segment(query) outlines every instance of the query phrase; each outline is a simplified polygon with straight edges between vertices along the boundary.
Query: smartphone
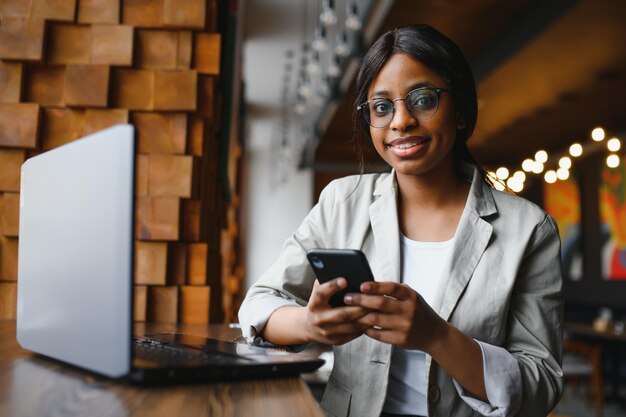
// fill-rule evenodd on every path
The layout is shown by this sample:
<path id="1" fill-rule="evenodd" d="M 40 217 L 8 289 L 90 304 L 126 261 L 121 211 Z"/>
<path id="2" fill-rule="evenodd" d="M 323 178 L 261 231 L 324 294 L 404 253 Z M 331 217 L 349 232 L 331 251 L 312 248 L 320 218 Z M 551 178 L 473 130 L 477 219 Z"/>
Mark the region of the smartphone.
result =
<path id="1" fill-rule="evenodd" d="M 345 277 L 348 283 L 347 287 L 336 293 L 330 298 L 330 305 L 334 307 L 345 306 L 344 300 L 344 296 L 348 293 L 360 292 L 360 286 L 363 282 L 370 281 L 375 281 L 366 257 L 361 251 L 349 249 L 312 249 L 307 252 L 307 257 L 320 283 L 324 283 L 339 277 Z"/>

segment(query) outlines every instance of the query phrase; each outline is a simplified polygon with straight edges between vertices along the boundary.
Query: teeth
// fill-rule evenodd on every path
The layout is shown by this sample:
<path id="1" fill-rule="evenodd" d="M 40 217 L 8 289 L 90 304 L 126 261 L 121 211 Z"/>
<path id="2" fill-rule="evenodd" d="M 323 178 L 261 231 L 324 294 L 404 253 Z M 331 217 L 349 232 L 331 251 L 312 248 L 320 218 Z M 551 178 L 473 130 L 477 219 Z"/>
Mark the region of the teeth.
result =
<path id="1" fill-rule="evenodd" d="M 404 149 L 410 148 L 417 145 L 414 143 L 402 143 L 404 144 L 400 144 L 393 146 L 397 148 Z"/>

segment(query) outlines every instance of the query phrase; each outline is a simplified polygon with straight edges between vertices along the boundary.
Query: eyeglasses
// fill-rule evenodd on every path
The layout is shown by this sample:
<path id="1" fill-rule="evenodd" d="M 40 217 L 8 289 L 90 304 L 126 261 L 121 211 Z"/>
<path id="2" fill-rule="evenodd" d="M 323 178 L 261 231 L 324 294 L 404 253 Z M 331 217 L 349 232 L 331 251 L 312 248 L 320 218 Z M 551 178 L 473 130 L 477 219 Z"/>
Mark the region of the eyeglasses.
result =
<path id="1" fill-rule="evenodd" d="M 357 110 L 368 124 L 375 128 L 383 128 L 388 126 L 393 119 L 395 112 L 395 101 L 403 101 L 409 113 L 416 119 L 420 121 L 427 120 L 433 117 L 438 109 L 440 96 L 442 92 L 450 92 L 446 89 L 430 87 L 420 87 L 409 92 L 405 98 L 398 98 L 393 100 L 382 98 L 376 98 L 365 102 L 357 106 Z"/>

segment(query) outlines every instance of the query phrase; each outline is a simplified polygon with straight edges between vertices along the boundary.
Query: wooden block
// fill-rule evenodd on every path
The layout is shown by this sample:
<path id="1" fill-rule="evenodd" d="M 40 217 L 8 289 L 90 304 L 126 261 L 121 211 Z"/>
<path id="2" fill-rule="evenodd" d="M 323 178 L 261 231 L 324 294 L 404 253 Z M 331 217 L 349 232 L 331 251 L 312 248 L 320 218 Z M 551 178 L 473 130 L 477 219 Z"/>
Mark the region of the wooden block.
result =
<path id="1" fill-rule="evenodd" d="M 45 23 L 43 19 L 36 19 L 17 17 L 4 17 L 0 25 L 0 59 L 24 60 L 33 61 L 41 61 L 43 57 Z"/>
<path id="2" fill-rule="evenodd" d="M 17 1 L 13 0 L 0 0 L 0 19 L 7 17 L 30 17 L 32 8 L 32 0 L 21 0 Z"/>
<path id="3" fill-rule="evenodd" d="M 84 111 L 80 110 L 62 109 L 51 108 L 44 109 L 43 113 L 41 141 L 41 146 L 44 151 L 49 150 L 70 142 L 82 136 L 83 136 L 84 116 Z"/>
<path id="4" fill-rule="evenodd" d="M 158 28 L 163 26 L 163 0 L 123 0 L 122 19 L 123 23 L 137 27 L 151 27 Z"/>
<path id="5" fill-rule="evenodd" d="M 7 193 L 2 194 L 2 203 L 0 206 L 0 230 L 5 237 L 17 237 L 19 233 L 19 211 L 20 195 L 17 193 Z"/>
<path id="6" fill-rule="evenodd" d="M 136 200 L 136 238 L 146 240 L 179 240 L 180 218 L 180 199 L 176 197 L 163 197 L 139 196 Z"/>
<path id="7" fill-rule="evenodd" d="M 221 43 L 221 35 L 218 33 L 197 33 L 195 41 L 195 67 L 198 72 L 202 74 L 214 75 L 218 75 L 220 71 Z"/>
<path id="8" fill-rule="evenodd" d="M 17 283 L 0 283 L 0 319 L 16 319 L 17 303 Z"/>
<path id="9" fill-rule="evenodd" d="M 68 65 L 65 72 L 64 99 L 66 106 L 106 107 L 108 102 L 108 91 L 110 67 L 103 65 Z"/>
<path id="10" fill-rule="evenodd" d="M 167 242 L 153 242 L 135 241 L 135 264 L 134 283 L 138 285 L 166 285 L 167 260 Z"/>
<path id="11" fill-rule="evenodd" d="M 137 133 L 137 141 L 139 153 L 152 154 L 185 154 L 186 148 L 187 124 L 187 116 L 184 114 L 168 113 L 133 113 L 132 120 Z"/>
<path id="12" fill-rule="evenodd" d="M 154 107 L 154 72 L 147 70 L 121 70 L 113 70 L 112 85 L 112 103 L 114 107 L 122 108 L 132 110 L 152 110 Z"/>
<path id="13" fill-rule="evenodd" d="M 178 52 L 179 36 L 176 31 L 162 30 L 137 30 L 137 49 L 136 54 L 137 60 L 137 64 L 140 68 L 151 69 L 176 69 L 178 62 Z"/>
<path id="14" fill-rule="evenodd" d="M 197 71 L 177 70 L 175 71 L 155 71 L 155 85 L 154 108 L 158 110 L 189 111 L 195 110 L 197 106 Z"/>
<path id="15" fill-rule="evenodd" d="M 0 103 L 16 103 L 20 102 L 22 89 L 22 83 L 23 65 L 20 63 L 16 63 L 4 62 L 0 60 Z"/>
<path id="16" fill-rule="evenodd" d="M 18 239 L 14 238 L 0 237 L 0 280 L 5 281 L 17 281 L 18 259 Z"/>
<path id="17" fill-rule="evenodd" d="M 133 27 L 125 25 L 98 25 L 92 25 L 91 52 L 91 64 L 100 64 L 122 66 L 132 66 L 133 48 Z"/>
<path id="18" fill-rule="evenodd" d="M 103 24 L 118 24 L 120 20 L 120 0 L 79 0 L 78 11 L 78 23 Z"/>
<path id="19" fill-rule="evenodd" d="M 198 98 L 198 110 L 197 114 L 201 115 L 210 120 L 215 120 L 214 109 L 214 80 L 212 76 L 200 75 L 198 78 L 198 86 L 197 90 Z"/>
<path id="20" fill-rule="evenodd" d="M 207 285 L 207 272 L 208 250 L 208 243 L 190 243 L 187 247 L 187 268 L 188 266 L 187 284 L 192 285 Z"/>
<path id="21" fill-rule="evenodd" d="M 208 324 L 209 320 L 210 286 L 180 286 L 179 315 L 179 322 L 190 324 Z"/>
<path id="22" fill-rule="evenodd" d="M 30 102 L 38 103 L 43 106 L 63 106 L 64 102 L 63 96 L 64 92 L 65 66 L 33 65 L 27 67 L 25 88 L 25 101 Z"/>
<path id="23" fill-rule="evenodd" d="M 125 109 L 95 109 L 86 109 L 84 114 L 83 135 L 90 134 L 115 125 L 128 123 L 129 117 L 129 112 Z"/>
<path id="24" fill-rule="evenodd" d="M 35 148 L 37 145 L 37 139 L 39 123 L 39 105 L 32 103 L 0 103 L 0 146 L 4 147 Z"/>
<path id="25" fill-rule="evenodd" d="M 148 186 L 149 164 L 149 156 L 139 154 L 136 159 L 135 194 L 137 196 L 148 196 Z"/>
<path id="26" fill-rule="evenodd" d="M 155 154 L 150 156 L 149 167 L 148 192 L 149 196 L 176 196 L 184 198 L 191 198 L 194 192 L 194 162 L 192 156 L 182 155 L 161 155 Z"/>
<path id="27" fill-rule="evenodd" d="M 202 205 L 200 200 L 183 200 L 182 205 L 182 230 L 181 232 L 183 241 L 196 242 L 202 240 Z"/>
<path id="28" fill-rule="evenodd" d="M 133 291 L 134 304 L 133 305 L 133 317 L 134 321 L 141 322 L 146 322 L 147 302 L 147 298 L 148 286 L 139 286 L 135 285 Z"/>
<path id="29" fill-rule="evenodd" d="M 33 0 L 33 5 L 32 16 L 34 17 L 60 21 L 74 21 L 76 6 L 76 0 Z"/>
<path id="30" fill-rule="evenodd" d="M 185 285 L 187 274 L 187 244 L 180 242 L 170 242 L 168 249 L 168 275 L 167 279 L 168 285 Z"/>
<path id="31" fill-rule="evenodd" d="M 173 324 L 177 322 L 178 300 L 178 287 L 174 286 L 151 286 L 148 290 L 148 321 L 159 323 L 171 323 Z"/>
<path id="32" fill-rule="evenodd" d="M 178 31 L 178 52 L 177 69 L 188 69 L 191 67 L 192 49 L 193 38 L 191 31 Z"/>
<path id="33" fill-rule="evenodd" d="M 164 0 L 163 15 L 163 21 L 164 25 L 172 27 L 180 27 L 198 29 L 204 29 L 206 16 L 206 0 Z"/>
<path id="34" fill-rule="evenodd" d="M 199 157 L 203 156 L 204 136 L 204 118 L 196 116 L 191 116 L 189 119 L 189 130 L 187 147 L 189 154 Z"/>
<path id="35" fill-rule="evenodd" d="M 4 149 L 0 148 L 0 191 L 19 192 L 21 172 L 21 166 L 25 160 L 25 150 L 18 150 Z"/>
<path id="36" fill-rule="evenodd" d="M 80 25 L 58 24 L 51 25 L 47 51 L 48 52 L 47 61 L 52 64 L 59 64 L 63 65 L 72 64 L 88 64 L 90 61 L 91 35 L 92 31 L 90 26 Z"/>

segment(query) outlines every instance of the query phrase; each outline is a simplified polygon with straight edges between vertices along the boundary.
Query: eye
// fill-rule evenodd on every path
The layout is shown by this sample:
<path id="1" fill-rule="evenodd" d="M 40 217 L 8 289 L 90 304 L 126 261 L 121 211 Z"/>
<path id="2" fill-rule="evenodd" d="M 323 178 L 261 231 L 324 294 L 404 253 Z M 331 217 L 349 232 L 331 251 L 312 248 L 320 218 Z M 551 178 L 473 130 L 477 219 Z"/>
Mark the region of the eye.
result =
<path id="1" fill-rule="evenodd" d="M 387 100 L 377 100 L 372 103 L 372 109 L 376 115 L 384 115 L 388 114 L 393 111 L 393 104 L 391 101 Z"/>
<path id="2" fill-rule="evenodd" d="M 407 100 L 410 108 L 418 110 L 431 110 L 437 106 L 438 99 L 436 93 L 428 90 L 419 90 L 412 92 L 408 95 Z"/>

